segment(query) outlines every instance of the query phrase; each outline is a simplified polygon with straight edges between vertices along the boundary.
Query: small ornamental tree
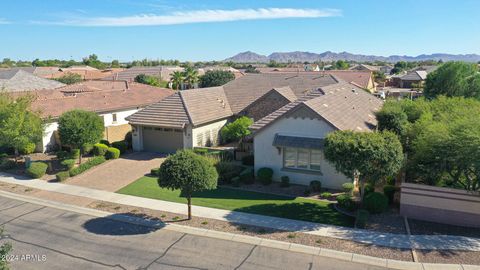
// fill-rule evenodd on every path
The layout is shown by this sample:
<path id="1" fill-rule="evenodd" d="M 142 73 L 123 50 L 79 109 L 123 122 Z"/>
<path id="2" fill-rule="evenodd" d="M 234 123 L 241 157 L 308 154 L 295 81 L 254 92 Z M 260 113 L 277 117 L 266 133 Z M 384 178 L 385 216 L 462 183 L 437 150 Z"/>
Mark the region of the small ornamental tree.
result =
<path id="1" fill-rule="evenodd" d="M 68 72 L 67 73 L 60 77 L 56 79 L 54 79 L 65 84 L 74 84 L 83 81 L 83 79 L 81 75 L 79 74 Z"/>
<path id="2" fill-rule="evenodd" d="M 201 87 L 211 87 L 220 86 L 225 84 L 235 79 L 235 75 L 231 72 L 230 71 L 218 70 L 209 70 L 211 71 L 207 71 L 204 75 L 200 76 L 200 83 Z"/>
<path id="3" fill-rule="evenodd" d="M 223 140 L 228 141 L 238 141 L 244 137 L 250 134 L 249 126 L 253 124 L 253 120 L 245 116 L 242 116 L 234 121 L 234 122 L 228 124 L 221 129 L 221 135 Z"/>
<path id="4" fill-rule="evenodd" d="M 82 149 L 79 158 L 80 164 L 82 159 L 84 145 L 97 143 L 103 137 L 104 125 L 102 118 L 93 112 L 89 112 L 81 110 L 71 110 L 61 115 L 58 122 L 58 130 L 62 144 L 72 146 L 73 148 Z"/>
<path id="5" fill-rule="evenodd" d="M 394 175 L 399 171 L 403 163 L 403 157 L 402 146 L 396 135 L 390 132 L 364 132 L 342 131 L 336 131 L 327 136 L 325 142 L 325 156 L 335 167 L 340 172 L 351 178 L 356 174 L 358 175 L 361 188 L 362 202 L 365 192 L 365 183 L 369 182 L 374 184 L 378 182 L 384 181 L 386 177 Z"/>
<path id="6" fill-rule="evenodd" d="M 174 190 L 178 189 L 181 190 L 181 196 L 183 196 L 187 199 L 188 209 L 188 219 L 191 219 L 191 199 L 194 193 L 199 191 L 215 189 L 217 186 L 218 174 L 212 162 L 206 158 L 197 154 L 190 150 L 182 150 L 168 157 L 160 166 L 158 184 L 158 186 Z"/>

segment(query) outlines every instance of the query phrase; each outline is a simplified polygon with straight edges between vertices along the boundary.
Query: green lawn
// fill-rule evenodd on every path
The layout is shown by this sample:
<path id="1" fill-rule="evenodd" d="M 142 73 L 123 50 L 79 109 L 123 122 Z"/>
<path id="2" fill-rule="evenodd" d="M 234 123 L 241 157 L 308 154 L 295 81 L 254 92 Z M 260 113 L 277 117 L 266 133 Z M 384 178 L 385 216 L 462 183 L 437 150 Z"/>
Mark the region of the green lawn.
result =
<path id="1" fill-rule="evenodd" d="M 353 219 L 341 214 L 332 208 L 330 203 L 320 201 L 255 192 L 232 189 L 223 187 L 220 187 L 215 190 L 200 192 L 196 193 L 192 199 L 193 205 L 222 209 L 265 215 L 329 224 L 344 226 L 353 226 Z M 118 193 L 125 194 L 149 198 L 182 203 L 186 203 L 186 199 L 180 196 L 180 190 L 174 191 L 158 187 L 157 178 L 145 176 L 116 192 Z"/>

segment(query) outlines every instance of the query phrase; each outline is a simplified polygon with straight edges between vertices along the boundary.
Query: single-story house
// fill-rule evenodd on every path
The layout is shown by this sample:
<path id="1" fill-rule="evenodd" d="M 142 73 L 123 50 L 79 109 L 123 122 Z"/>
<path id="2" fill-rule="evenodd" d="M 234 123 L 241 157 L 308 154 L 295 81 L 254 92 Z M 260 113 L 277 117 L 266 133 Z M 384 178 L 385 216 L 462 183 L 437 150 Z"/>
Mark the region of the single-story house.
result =
<path id="1" fill-rule="evenodd" d="M 332 76 L 315 73 L 296 74 L 288 73 L 270 73 L 266 74 L 247 74 L 222 86 L 181 91 L 126 118 L 133 127 L 133 149 L 139 151 L 153 151 L 167 153 L 172 153 L 179 149 L 207 146 L 216 146 L 220 140 L 220 129 L 228 122 L 238 116 L 246 115 L 255 119 L 260 119 L 278 109 L 309 92 L 314 91 L 323 86 L 338 83 L 337 79 Z"/>
<path id="2" fill-rule="evenodd" d="M 35 68 L 12 68 L 10 69 L 6 69 L 0 70 L 0 90 L 4 89 L 5 91 L 10 92 L 36 91 L 38 90 L 53 89 L 65 86 L 66 85 L 57 81 L 47 79 L 39 77 L 33 74 Z"/>
<path id="3" fill-rule="evenodd" d="M 423 70 L 414 70 L 416 71 L 411 71 L 399 78 L 399 87 L 402 88 L 410 88 L 421 87 L 423 84 L 427 76 L 427 71 Z"/>
<path id="4" fill-rule="evenodd" d="M 155 66 L 151 67 L 137 66 L 132 67 L 115 73 L 109 76 L 103 78 L 102 80 L 120 80 L 124 81 L 133 82 L 136 76 L 142 74 L 159 77 L 166 81 L 169 81 L 172 73 L 176 71 L 180 71 L 180 72 L 184 70 L 184 68 L 176 66 Z"/>
<path id="5" fill-rule="evenodd" d="M 345 175 L 337 172 L 333 166 L 324 157 L 323 152 L 324 138 L 331 132 L 338 130 L 350 130 L 362 132 L 368 132 L 375 128 L 376 124 L 375 112 L 381 108 L 383 102 L 366 91 L 346 82 L 339 83 L 321 88 L 322 95 L 313 93 L 287 105 L 254 123 L 251 127 L 253 133 L 255 164 L 255 171 L 263 167 L 271 168 L 274 172 L 273 179 L 279 181 L 282 176 L 288 176 L 292 183 L 307 185 L 313 180 L 320 180 L 325 188 L 340 189 L 343 183 L 350 181 Z"/>
<path id="6" fill-rule="evenodd" d="M 28 92 L 36 97 L 32 104 L 32 108 L 39 111 L 47 123 L 42 141 L 37 147 L 37 150 L 44 152 L 52 151 L 61 143 L 57 133 L 58 124 L 57 120 L 64 112 L 76 109 L 80 109 L 95 112 L 103 118 L 105 128 L 104 139 L 111 142 L 123 140 L 128 133 L 131 132 L 131 127 L 125 118 L 143 108 L 149 105 L 159 101 L 173 94 L 173 90 L 154 87 L 137 83 L 130 83 L 123 81 L 87 81 L 80 83 L 66 86 L 59 89 Z"/>

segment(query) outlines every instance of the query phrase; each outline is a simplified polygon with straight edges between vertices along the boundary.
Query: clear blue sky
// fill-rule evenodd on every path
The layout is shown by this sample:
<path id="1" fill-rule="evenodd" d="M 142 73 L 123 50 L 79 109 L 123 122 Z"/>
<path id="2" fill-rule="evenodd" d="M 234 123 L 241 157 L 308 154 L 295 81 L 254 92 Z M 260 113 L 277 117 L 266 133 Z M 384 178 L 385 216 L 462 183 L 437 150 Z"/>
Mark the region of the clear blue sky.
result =
<path id="1" fill-rule="evenodd" d="M 318 52 L 328 51 L 383 55 L 412 55 L 436 53 L 480 53 L 480 0 L 314 0 L 297 0 L 293 1 L 271 0 L 176 1 L 171 0 L 13 0 L 0 2 L 0 58 L 32 60 L 38 58 L 78 59 L 94 52 L 103 60 L 108 61 L 115 59 L 126 61 L 143 58 L 158 59 L 201 60 L 220 60 L 240 52 L 249 50 L 262 54 L 280 51 L 305 51 Z"/>

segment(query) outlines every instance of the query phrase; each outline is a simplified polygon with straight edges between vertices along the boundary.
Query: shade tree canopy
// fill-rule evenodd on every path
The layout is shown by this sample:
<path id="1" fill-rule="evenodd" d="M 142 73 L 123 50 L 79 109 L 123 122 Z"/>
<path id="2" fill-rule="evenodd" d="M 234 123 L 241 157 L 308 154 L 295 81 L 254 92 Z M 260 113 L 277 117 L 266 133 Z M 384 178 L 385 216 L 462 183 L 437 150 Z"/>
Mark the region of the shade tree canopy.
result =
<path id="1" fill-rule="evenodd" d="M 225 84 L 235 79 L 235 75 L 232 72 L 223 70 L 208 70 L 204 75 L 200 76 L 200 86 L 203 87 L 211 87 L 220 86 Z"/>

